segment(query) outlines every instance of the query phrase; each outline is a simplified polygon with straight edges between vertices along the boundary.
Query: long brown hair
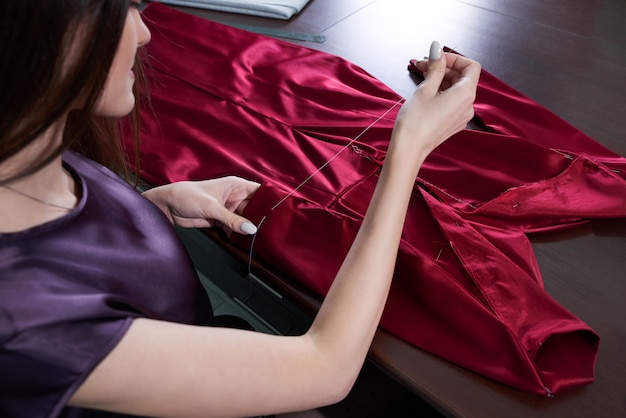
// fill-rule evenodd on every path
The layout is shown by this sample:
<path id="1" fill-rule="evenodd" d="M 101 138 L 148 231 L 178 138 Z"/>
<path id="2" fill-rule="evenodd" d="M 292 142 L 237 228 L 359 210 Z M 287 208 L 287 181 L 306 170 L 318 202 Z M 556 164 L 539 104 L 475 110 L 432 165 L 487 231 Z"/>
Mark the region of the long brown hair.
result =
<path id="1" fill-rule="evenodd" d="M 43 167 L 67 148 L 72 148 L 128 177 L 125 155 L 120 140 L 118 121 L 94 117 L 92 113 L 104 86 L 121 37 L 129 7 L 129 0 L 1 0 L 0 5 L 0 164 L 12 157 L 34 141 L 49 128 L 78 101 L 84 104 L 80 109 L 70 112 L 60 147 L 44 151 L 33 165 L 7 179 L 0 179 L 0 184 L 32 174 Z M 138 147 L 137 110 L 130 115 L 135 136 L 135 151 Z M 135 72 L 142 75 L 138 65 Z"/>

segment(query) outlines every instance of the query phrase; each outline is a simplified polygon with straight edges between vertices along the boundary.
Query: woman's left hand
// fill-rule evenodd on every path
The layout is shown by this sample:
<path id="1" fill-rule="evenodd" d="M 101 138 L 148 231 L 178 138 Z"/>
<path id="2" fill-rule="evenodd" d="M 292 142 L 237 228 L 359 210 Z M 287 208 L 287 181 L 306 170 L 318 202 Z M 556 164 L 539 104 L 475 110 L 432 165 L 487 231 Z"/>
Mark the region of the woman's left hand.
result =
<path id="1" fill-rule="evenodd" d="M 159 207 L 174 225 L 189 228 L 221 227 L 228 235 L 232 231 L 250 235 L 256 233 L 255 225 L 240 215 L 245 207 L 260 185 L 257 183 L 233 176 L 201 181 L 183 181 L 153 188 L 142 194 Z"/>

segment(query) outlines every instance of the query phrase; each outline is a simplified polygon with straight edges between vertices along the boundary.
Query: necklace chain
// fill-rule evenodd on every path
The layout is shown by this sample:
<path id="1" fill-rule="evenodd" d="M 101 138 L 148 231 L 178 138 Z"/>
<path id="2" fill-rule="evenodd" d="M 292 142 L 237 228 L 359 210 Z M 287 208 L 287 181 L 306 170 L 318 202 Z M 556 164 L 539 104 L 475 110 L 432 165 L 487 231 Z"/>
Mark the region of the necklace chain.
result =
<path id="1" fill-rule="evenodd" d="M 64 206 L 45 201 L 36 197 L 23 192 L 5 184 L 1 186 L 13 192 L 22 196 L 30 199 L 39 203 L 52 207 L 69 211 L 73 210 L 73 208 L 71 207 Z"/>

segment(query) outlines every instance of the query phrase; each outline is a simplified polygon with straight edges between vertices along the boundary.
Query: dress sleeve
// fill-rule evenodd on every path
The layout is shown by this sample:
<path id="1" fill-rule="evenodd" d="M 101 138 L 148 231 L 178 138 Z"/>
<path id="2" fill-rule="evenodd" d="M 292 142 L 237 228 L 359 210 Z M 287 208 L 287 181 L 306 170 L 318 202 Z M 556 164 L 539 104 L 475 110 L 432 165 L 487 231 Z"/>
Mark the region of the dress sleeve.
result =
<path id="1" fill-rule="evenodd" d="M 82 299 L 74 294 L 61 295 L 40 293 L 40 297 L 34 297 L 38 292 L 26 283 L 25 285 L 0 290 L 0 345 L 0 416 L 7 418 L 17 417 L 48 418 L 66 416 L 64 409 L 68 400 L 91 372 L 116 345 L 132 323 L 132 317 L 98 315 L 98 307 L 107 302 L 104 297 Z M 29 291 L 28 297 L 19 291 Z"/>

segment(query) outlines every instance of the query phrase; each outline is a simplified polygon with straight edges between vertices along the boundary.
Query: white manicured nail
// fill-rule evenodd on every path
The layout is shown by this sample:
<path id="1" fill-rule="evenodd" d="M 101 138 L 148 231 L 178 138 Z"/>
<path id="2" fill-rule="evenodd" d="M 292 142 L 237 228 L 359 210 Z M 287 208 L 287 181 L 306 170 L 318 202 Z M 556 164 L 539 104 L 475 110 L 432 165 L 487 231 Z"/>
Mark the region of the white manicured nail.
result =
<path id="1" fill-rule="evenodd" d="M 438 41 L 433 41 L 430 48 L 429 55 L 429 60 L 437 60 L 441 58 L 441 47 Z"/>
<path id="2" fill-rule="evenodd" d="M 242 232 L 248 235 L 254 235 L 257 231 L 257 227 L 253 224 L 249 222 L 246 222 L 242 224 L 240 228 L 241 232 Z"/>

